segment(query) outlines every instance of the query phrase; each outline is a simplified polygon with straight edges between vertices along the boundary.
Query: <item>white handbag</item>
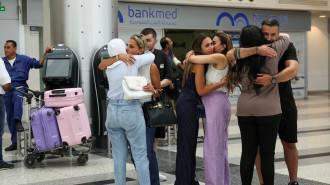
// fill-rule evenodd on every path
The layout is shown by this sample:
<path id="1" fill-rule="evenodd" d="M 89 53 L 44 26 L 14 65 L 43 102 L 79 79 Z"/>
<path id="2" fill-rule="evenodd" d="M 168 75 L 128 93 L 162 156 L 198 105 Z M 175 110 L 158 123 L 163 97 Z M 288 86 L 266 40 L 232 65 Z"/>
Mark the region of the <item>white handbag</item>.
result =
<path id="1" fill-rule="evenodd" d="M 139 76 L 124 76 L 123 80 L 122 81 L 122 87 L 124 91 L 124 99 L 139 99 L 150 98 L 152 94 L 151 92 L 147 92 L 143 91 L 143 86 L 147 85 L 147 81 L 145 77 Z"/>

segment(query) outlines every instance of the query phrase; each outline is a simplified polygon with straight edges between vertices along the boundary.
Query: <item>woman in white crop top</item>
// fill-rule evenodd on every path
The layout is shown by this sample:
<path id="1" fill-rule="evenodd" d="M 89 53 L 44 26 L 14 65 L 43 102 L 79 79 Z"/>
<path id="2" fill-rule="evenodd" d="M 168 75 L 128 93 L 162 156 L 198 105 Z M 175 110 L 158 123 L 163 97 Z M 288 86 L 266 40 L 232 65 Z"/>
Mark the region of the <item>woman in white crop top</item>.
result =
<path id="1" fill-rule="evenodd" d="M 205 82 L 200 82 L 207 86 L 218 83 L 223 79 L 228 81 L 227 85 L 223 86 L 208 94 L 200 94 L 205 108 L 206 118 L 206 123 L 204 145 L 204 157 L 205 179 L 205 184 L 214 185 L 230 185 L 230 172 L 228 158 L 228 127 L 231 115 L 231 108 L 229 100 L 226 94 L 232 93 L 232 85 L 234 80 L 234 76 L 232 70 L 233 63 L 227 60 L 226 53 L 233 47 L 231 38 L 226 33 L 217 33 L 213 39 L 214 50 L 214 54 L 208 55 L 190 55 L 191 53 L 187 54 L 189 62 L 201 64 L 208 64 L 208 68 L 205 77 Z M 197 92 L 199 87 L 196 85 Z"/>

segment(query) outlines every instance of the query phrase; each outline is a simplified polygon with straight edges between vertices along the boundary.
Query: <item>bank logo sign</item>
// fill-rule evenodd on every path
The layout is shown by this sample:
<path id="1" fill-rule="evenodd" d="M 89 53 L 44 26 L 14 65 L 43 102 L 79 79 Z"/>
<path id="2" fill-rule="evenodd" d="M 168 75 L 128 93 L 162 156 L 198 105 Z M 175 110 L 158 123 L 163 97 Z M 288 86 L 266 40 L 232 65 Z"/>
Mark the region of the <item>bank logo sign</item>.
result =
<path id="1" fill-rule="evenodd" d="M 2 6 L 0 1 L 0 12 L 5 12 L 5 6 Z"/>
<path id="2" fill-rule="evenodd" d="M 127 23 L 131 25 L 144 25 L 161 26 L 165 26 L 163 27 L 177 25 L 178 12 L 178 8 L 177 7 L 165 8 L 159 9 L 161 8 L 155 8 L 152 6 L 144 6 L 143 8 L 129 5 L 127 7 L 127 11 L 123 11 L 125 12 L 125 23 Z M 119 23 L 124 23 L 124 17 L 122 13 L 122 11 L 118 10 L 118 19 Z M 126 22 L 126 17 L 127 19 L 128 22 Z"/>
<path id="3" fill-rule="evenodd" d="M 124 23 L 124 19 L 122 14 L 120 10 L 118 10 L 118 19 L 119 23 Z"/>
<path id="4" fill-rule="evenodd" d="M 253 25 L 260 27 L 263 20 L 269 18 L 276 18 L 280 23 L 280 28 L 285 31 L 288 30 L 303 31 L 310 30 L 310 13 L 298 11 L 284 11 L 241 9 L 219 8 L 203 7 L 185 6 L 150 4 L 128 3 L 118 2 L 118 22 L 120 27 L 155 27 L 169 29 L 210 29 L 223 30 L 240 31 L 244 26 Z"/>
<path id="5" fill-rule="evenodd" d="M 216 26 L 220 26 L 221 20 L 225 19 L 223 18 L 227 18 L 229 19 L 231 24 L 233 27 L 238 26 L 245 26 L 249 25 L 249 21 L 247 16 L 243 13 L 238 13 L 233 16 L 229 13 L 227 12 L 222 12 L 218 17 L 216 22 Z"/>

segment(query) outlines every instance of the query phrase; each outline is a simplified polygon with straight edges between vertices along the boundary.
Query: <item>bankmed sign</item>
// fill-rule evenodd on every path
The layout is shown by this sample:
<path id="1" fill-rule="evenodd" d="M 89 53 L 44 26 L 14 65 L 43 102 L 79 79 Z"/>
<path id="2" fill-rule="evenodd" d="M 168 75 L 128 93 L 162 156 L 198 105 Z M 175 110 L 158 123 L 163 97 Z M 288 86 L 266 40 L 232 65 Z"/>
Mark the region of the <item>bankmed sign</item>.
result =
<path id="1" fill-rule="evenodd" d="M 183 6 L 175 5 L 143 4 L 135 3 L 129 3 L 119 2 L 118 11 L 118 27 L 142 27 L 140 28 L 148 27 L 169 28 L 180 29 L 188 29 L 233 30 L 233 31 L 240 30 L 245 26 L 252 25 L 260 26 L 262 21 L 267 18 L 276 18 L 280 23 L 280 27 L 282 30 L 305 31 L 310 30 L 311 24 L 310 12 L 286 11 L 263 10 L 241 9 L 218 8 L 206 7 Z"/>
<path id="2" fill-rule="evenodd" d="M 178 14 L 178 8 L 176 7 L 167 7 L 167 8 L 151 5 L 142 6 L 142 7 L 138 6 L 134 4 L 127 4 L 124 9 L 119 8 L 118 13 L 119 23 L 120 23 L 137 26 L 143 26 L 143 27 L 147 26 L 166 27 L 171 25 L 175 25 L 177 24 Z"/>

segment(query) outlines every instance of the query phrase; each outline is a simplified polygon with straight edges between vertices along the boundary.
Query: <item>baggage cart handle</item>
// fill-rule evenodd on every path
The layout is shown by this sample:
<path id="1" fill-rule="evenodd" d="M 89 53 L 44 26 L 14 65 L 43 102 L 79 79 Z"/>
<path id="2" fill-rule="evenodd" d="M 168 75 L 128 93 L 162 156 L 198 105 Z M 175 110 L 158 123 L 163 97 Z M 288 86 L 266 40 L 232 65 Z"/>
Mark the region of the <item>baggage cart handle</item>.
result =
<path id="1" fill-rule="evenodd" d="M 41 96 L 42 92 L 38 91 L 39 90 L 35 91 L 34 91 L 24 86 L 23 87 L 23 88 L 29 91 L 37 98 L 39 98 Z"/>
<path id="2" fill-rule="evenodd" d="M 30 93 L 26 93 L 19 90 L 15 88 L 14 89 L 14 90 L 20 93 L 25 97 L 28 99 L 26 100 L 30 100 L 30 105 L 31 103 L 31 99 L 32 99 L 34 95 Z"/>

